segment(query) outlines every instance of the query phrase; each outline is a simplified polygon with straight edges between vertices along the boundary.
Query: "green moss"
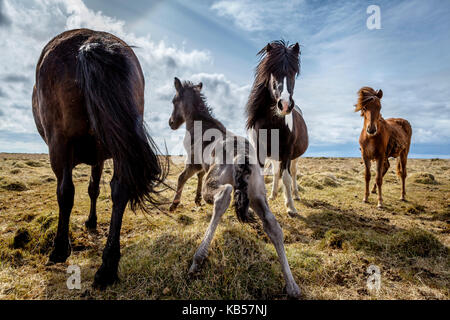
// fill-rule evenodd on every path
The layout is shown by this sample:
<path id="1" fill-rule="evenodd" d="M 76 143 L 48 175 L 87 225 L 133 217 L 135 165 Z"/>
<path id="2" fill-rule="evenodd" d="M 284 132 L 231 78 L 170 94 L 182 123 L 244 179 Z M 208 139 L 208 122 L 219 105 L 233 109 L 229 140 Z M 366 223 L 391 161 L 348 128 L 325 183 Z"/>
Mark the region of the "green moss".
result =
<path id="1" fill-rule="evenodd" d="M 9 191 L 24 191 L 28 190 L 28 186 L 24 183 L 19 181 L 14 181 L 16 182 L 10 182 L 4 185 L 3 188 Z"/>
<path id="2" fill-rule="evenodd" d="M 32 239 L 29 231 L 28 230 L 28 229 L 22 227 L 17 230 L 13 239 L 12 246 L 14 249 L 25 248 L 25 247 Z"/>
<path id="3" fill-rule="evenodd" d="M 413 181 L 417 183 L 426 184 L 438 184 L 438 183 L 433 175 L 429 173 L 417 173 L 412 176 Z"/>
<path id="4" fill-rule="evenodd" d="M 31 167 L 41 167 L 44 165 L 40 162 L 31 160 L 29 160 L 25 162 L 25 164 Z"/>
<path id="5" fill-rule="evenodd" d="M 177 220 L 178 222 L 184 225 L 190 225 L 192 224 L 194 220 L 190 217 L 186 215 L 182 214 L 177 218 Z"/>
<path id="6" fill-rule="evenodd" d="M 435 257 L 441 255 L 448 255 L 449 249 L 439 242 L 434 235 L 428 232 L 417 228 L 413 228 L 415 229 L 405 230 L 397 233 L 393 235 L 392 242 L 393 246 L 392 247 L 393 252 L 404 256 L 411 257 Z"/>

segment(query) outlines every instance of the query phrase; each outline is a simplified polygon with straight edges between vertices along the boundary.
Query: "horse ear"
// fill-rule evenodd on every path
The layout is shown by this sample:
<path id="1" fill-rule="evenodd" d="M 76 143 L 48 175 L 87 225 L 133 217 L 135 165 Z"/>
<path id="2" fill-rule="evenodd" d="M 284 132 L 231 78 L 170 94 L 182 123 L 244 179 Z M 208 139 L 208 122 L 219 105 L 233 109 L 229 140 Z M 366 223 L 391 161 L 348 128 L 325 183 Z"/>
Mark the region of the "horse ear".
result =
<path id="1" fill-rule="evenodd" d="M 177 92 L 181 92 L 182 90 L 182 85 L 180 80 L 176 77 L 174 79 L 174 85 Z"/>
<path id="2" fill-rule="evenodd" d="M 202 82 L 198 82 L 200 83 L 196 86 L 199 91 L 201 90 L 203 85 Z"/>
<path id="3" fill-rule="evenodd" d="M 265 51 L 268 52 L 272 49 L 272 47 L 270 43 L 268 43 L 265 48 Z"/>
<path id="4" fill-rule="evenodd" d="M 293 46 L 292 50 L 293 48 L 294 53 L 299 54 L 300 50 L 299 44 L 298 42 Z"/>
<path id="5" fill-rule="evenodd" d="M 380 88 L 377 92 L 377 96 L 380 100 L 381 99 L 383 95 L 383 92 Z"/>

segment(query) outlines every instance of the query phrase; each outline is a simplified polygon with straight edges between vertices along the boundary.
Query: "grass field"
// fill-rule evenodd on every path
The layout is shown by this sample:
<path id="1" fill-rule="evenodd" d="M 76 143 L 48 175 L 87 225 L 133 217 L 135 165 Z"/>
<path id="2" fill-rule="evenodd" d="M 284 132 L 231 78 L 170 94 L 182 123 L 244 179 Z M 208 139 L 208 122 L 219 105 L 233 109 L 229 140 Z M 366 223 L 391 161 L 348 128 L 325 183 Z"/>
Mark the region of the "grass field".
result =
<path id="1" fill-rule="evenodd" d="M 91 289 L 94 274 L 101 262 L 101 255 L 108 231 L 111 207 L 109 182 L 112 174 L 112 165 L 108 162 L 104 168 L 98 205 L 98 233 L 88 233 L 83 226 L 89 212 L 88 183 L 91 169 L 83 164 L 73 171 L 76 190 L 74 207 L 71 218 L 72 254 L 64 264 L 45 266 L 56 228 L 58 210 L 55 192 L 57 186 L 46 155 L 0 154 L 0 299 L 285 299 L 284 283 L 275 251 L 260 223 L 240 225 L 231 209 L 227 211 L 213 241 L 207 261 L 197 278 L 189 278 L 187 272 L 193 255 L 209 222 L 212 206 L 205 204 L 198 208 L 194 203 L 196 178 L 192 178 L 185 187 L 181 205 L 171 214 L 156 211 L 150 215 L 127 210 L 122 229 L 122 256 L 119 272 L 120 282 L 102 292 Z M 288 259 L 304 299 L 450 299 L 450 160 L 408 160 L 407 202 L 400 202 L 400 185 L 392 165 L 384 180 L 384 209 L 376 209 L 376 195 L 371 195 L 369 204 L 362 204 L 364 167 L 360 159 L 338 158 L 304 158 L 299 161 L 300 200 L 295 203 L 300 214 L 292 217 L 287 215 L 282 194 L 269 205 L 283 228 Z M 72 264 L 80 265 L 82 284 L 81 290 L 67 290 L 67 267 Z M 381 290 L 375 293 L 367 289 L 367 267 L 373 264 L 381 270 Z M 173 158 L 168 183 L 175 186 L 177 175 L 182 169 L 180 158 Z M 170 190 L 164 193 L 171 200 L 173 194 Z M 268 184 L 272 177 L 265 177 Z"/>

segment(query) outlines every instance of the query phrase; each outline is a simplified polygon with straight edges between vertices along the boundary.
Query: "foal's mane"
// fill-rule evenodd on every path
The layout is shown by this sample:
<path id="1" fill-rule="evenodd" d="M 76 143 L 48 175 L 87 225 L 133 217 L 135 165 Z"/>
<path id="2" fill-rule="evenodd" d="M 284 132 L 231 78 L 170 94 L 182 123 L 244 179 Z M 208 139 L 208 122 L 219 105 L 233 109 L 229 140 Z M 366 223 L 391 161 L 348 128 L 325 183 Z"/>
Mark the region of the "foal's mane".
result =
<path id="1" fill-rule="evenodd" d="M 201 91 L 200 91 L 196 89 L 196 85 L 190 81 L 185 80 L 187 81 L 183 81 L 183 90 L 187 90 L 192 92 L 192 96 L 194 100 L 193 103 L 196 112 L 200 115 L 206 115 L 210 117 L 214 118 L 212 111 L 207 102 L 206 98 Z"/>
<path id="2" fill-rule="evenodd" d="M 361 111 L 369 105 L 376 102 L 380 103 L 378 96 L 379 91 L 377 91 L 370 87 L 362 87 L 358 92 L 358 100 L 356 105 L 355 106 L 355 112 Z"/>
<path id="3" fill-rule="evenodd" d="M 291 45 L 283 40 L 277 40 L 270 43 L 258 52 L 259 62 L 255 70 L 255 78 L 246 108 L 246 112 L 248 116 L 247 125 L 247 129 L 253 127 L 258 117 L 259 109 L 262 108 L 266 109 L 271 102 L 271 98 L 266 89 L 266 86 L 271 74 L 275 76 L 280 75 L 287 75 L 292 74 L 299 75 L 300 71 L 300 60 L 299 58 L 300 52 L 297 54 L 290 50 L 295 45 Z"/>

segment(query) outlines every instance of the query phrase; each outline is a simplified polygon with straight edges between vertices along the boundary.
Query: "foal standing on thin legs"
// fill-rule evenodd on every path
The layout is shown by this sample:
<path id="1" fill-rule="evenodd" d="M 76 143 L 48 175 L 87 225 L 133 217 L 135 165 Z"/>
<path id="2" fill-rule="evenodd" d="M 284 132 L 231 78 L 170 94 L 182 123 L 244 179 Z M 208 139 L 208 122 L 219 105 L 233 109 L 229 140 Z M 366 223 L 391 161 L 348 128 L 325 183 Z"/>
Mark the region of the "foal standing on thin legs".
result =
<path id="1" fill-rule="evenodd" d="M 194 85 L 188 81 L 183 83 L 175 77 L 176 94 L 173 100 L 173 111 L 169 121 L 170 126 L 174 131 L 186 122 L 187 133 L 194 130 L 195 122 L 201 123 L 202 143 L 185 144 L 188 155 L 194 157 L 199 156 L 200 165 L 207 174 L 202 189 L 203 199 L 208 203 L 214 205 L 212 217 L 203 239 L 194 255 L 193 262 L 189 270 L 191 274 L 196 273 L 207 255 L 209 247 L 221 218 L 231 203 L 231 195 L 234 190 L 234 206 L 238 219 L 242 222 L 250 222 L 253 218 L 249 211 L 250 206 L 262 220 L 264 229 L 275 247 L 277 252 L 286 284 L 286 289 L 289 296 L 297 298 L 300 294 L 300 290 L 293 277 L 288 263 L 284 247 L 282 230 L 268 206 L 264 181 L 259 167 L 256 163 L 256 155 L 246 139 L 227 132 L 224 126 L 212 116 L 201 92 L 202 84 Z M 202 139 L 211 133 L 209 142 Z M 194 139 L 193 134 L 186 135 Z M 250 156 L 254 161 L 250 163 Z M 196 141 L 188 139 L 191 143 Z"/>

